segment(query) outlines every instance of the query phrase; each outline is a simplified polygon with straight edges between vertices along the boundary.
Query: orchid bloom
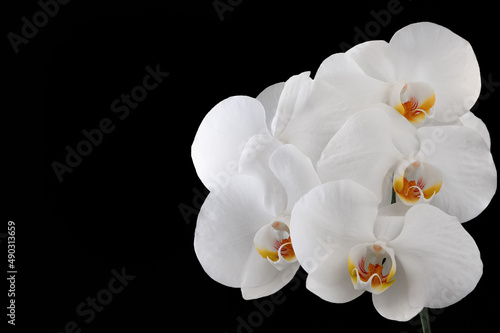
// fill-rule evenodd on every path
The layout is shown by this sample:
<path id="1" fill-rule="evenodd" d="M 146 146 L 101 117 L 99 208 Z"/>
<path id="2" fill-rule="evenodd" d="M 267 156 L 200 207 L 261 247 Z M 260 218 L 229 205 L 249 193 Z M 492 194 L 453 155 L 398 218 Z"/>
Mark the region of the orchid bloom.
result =
<path id="1" fill-rule="evenodd" d="M 317 165 L 317 171 L 323 183 L 334 180 L 351 179 L 368 188 L 375 193 L 383 205 L 391 202 L 392 189 L 396 192 L 398 203 L 410 206 L 420 203 L 429 203 L 458 218 L 463 223 L 475 217 L 484 210 L 491 200 L 496 190 L 497 175 L 495 166 L 488 145 L 478 132 L 465 126 L 428 126 L 417 129 L 404 119 L 400 117 L 394 109 L 384 104 L 380 104 L 354 114 L 327 145 Z"/>
<path id="2" fill-rule="evenodd" d="M 336 303 L 343 303 L 354 299 L 366 291 L 371 292 L 374 306 L 381 315 L 391 320 L 408 321 L 421 311 L 423 307 L 440 308 L 456 303 L 474 289 L 482 274 L 482 264 L 479 251 L 474 241 L 457 219 L 430 205 L 419 205 L 412 207 L 403 217 L 398 214 L 396 204 L 378 210 L 379 199 L 368 189 L 350 180 L 342 180 L 323 184 L 312 189 L 297 202 L 291 216 L 291 233 L 297 258 L 308 274 L 306 286 L 310 291 L 325 300 Z"/>
<path id="3" fill-rule="evenodd" d="M 481 81 L 478 63 L 471 45 L 464 39 L 446 28 L 428 21 L 409 25 L 396 32 L 389 43 L 379 40 L 358 44 L 346 52 L 332 55 L 323 62 L 317 72 L 314 80 L 321 81 L 330 86 L 362 109 L 376 103 L 385 103 L 394 108 L 411 123 L 417 126 L 430 123 L 431 118 L 435 124 L 456 122 L 463 115 L 469 111 L 476 101 L 480 93 Z"/>
<path id="4" fill-rule="evenodd" d="M 288 144 L 275 149 L 267 162 L 267 167 L 257 168 L 254 175 L 242 174 L 231 176 L 226 186 L 210 193 L 202 206 L 198 217 L 194 243 L 196 255 L 207 274 L 216 281 L 227 286 L 241 288 L 243 299 L 252 299 L 269 295 L 279 290 L 291 280 L 299 267 L 290 235 L 289 224 L 291 211 L 296 201 L 306 192 L 319 184 L 319 179 L 310 160 L 292 145 Z M 258 163 L 267 161 L 260 157 L 242 159 L 242 164 L 249 163 L 253 167 Z M 267 156 L 267 152 L 261 151 L 257 155 Z"/>
<path id="5" fill-rule="evenodd" d="M 255 98 L 244 96 L 234 96 L 221 101 L 205 116 L 196 134 L 191 150 L 193 162 L 199 178 L 210 191 L 222 186 L 230 175 L 241 174 L 238 165 L 242 152 L 251 145 L 279 147 L 284 144 L 293 144 L 315 164 L 329 140 L 352 113 L 348 107 L 340 101 L 342 96 L 333 94 L 327 89 L 318 89 L 309 75 L 309 71 L 291 77 L 285 82 L 275 84 L 265 89 Z M 336 111 L 332 116 L 332 109 Z"/>
<path id="6" fill-rule="evenodd" d="M 333 130 L 325 122 L 324 118 L 318 117 L 313 111 L 309 112 L 309 93 L 312 80 L 309 76 L 309 72 L 306 72 L 293 76 L 285 82 L 275 84 L 267 88 L 255 98 L 244 96 L 236 96 L 230 97 L 218 103 L 203 119 L 196 134 L 191 150 L 193 162 L 198 175 L 205 186 L 210 190 L 218 188 L 231 175 L 239 174 L 238 165 L 242 151 L 249 147 L 250 141 L 260 146 L 266 146 L 271 145 L 275 148 L 288 143 L 293 144 L 315 163 L 319 157 L 324 147 L 333 134 Z M 327 115 L 327 119 L 332 119 L 331 115 Z"/>

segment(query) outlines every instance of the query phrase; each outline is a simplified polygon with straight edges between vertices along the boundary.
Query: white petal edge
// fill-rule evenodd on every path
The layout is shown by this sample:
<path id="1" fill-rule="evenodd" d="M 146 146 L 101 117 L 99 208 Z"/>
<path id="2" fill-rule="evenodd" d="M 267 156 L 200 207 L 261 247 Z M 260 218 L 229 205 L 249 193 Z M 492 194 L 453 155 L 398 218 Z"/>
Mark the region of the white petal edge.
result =
<path id="1" fill-rule="evenodd" d="M 421 204 L 411 208 L 406 215 L 403 229 L 400 235 L 387 245 L 396 250 L 396 256 L 403 267 L 407 277 L 409 296 L 409 305 L 416 308 L 420 307 L 439 308 L 446 307 L 459 301 L 473 290 L 481 277 L 483 268 L 479 250 L 474 240 L 463 227 L 456 217 L 448 215 L 432 205 Z"/>
<path id="2" fill-rule="evenodd" d="M 271 125 L 276 112 L 279 100 L 285 84 L 285 82 L 279 82 L 268 87 L 261 92 L 256 98 L 263 106 L 266 114 L 266 122 L 269 132 L 271 132 Z"/>
<path id="3" fill-rule="evenodd" d="M 195 231 L 194 247 L 197 257 L 205 271 L 212 279 L 224 285 L 232 287 L 241 287 L 244 280 L 249 278 L 244 275 L 255 252 L 269 268 L 269 273 L 273 273 L 276 269 L 257 253 L 254 244 L 254 237 L 257 231 L 272 220 L 273 216 L 265 210 L 263 201 L 265 190 L 261 182 L 251 176 L 237 175 L 230 178 L 227 186 L 216 192 L 210 192 L 200 210 Z"/>
<path id="4" fill-rule="evenodd" d="M 238 163 L 242 149 L 250 137 L 258 133 L 267 133 L 265 110 L 257 99 L 245 96 L 232 96 L 218 103 L 203 119 L 195 136 L 191 149 L 191 155 L 197 174 L 205 186 L 210 190 L 219 187 L 219 178 L 225 179 L 229 176 L 237 174 Z"/>
<path id="5" fill-rule="evenodd" d="M 377 295 L 372 295 L 373 304 L 379 314 L 388 319 L 398 321 L 408 321 L 417 315 L 424 307 L 414 307 L 409 304 L 409 295 L 407 278 L 403 267 L 397 259 L 396 260 L 397 266 L 398 268 L 394 277 L 396 280 L 389 288 L 382 293 Z"/>
<path id="6" fill-rule="evenodd" d="M 432 204 L 440 208 L 448 214 L 455 216 L 462 222 L 467 222 L 481 213 L 489 204 L 496 191 L 497 183 L 497 174 L 492 155 L 484 139 L 474 130 L 464 126 L 435 126 L 419 128 L 418 133 L 421 143 L 421 149 L 419 154 L 424 161 L 440 169 L 443 176 L 443 184 L 439 192 L 433 197 Z"/>
<path id="7" fill-rule="evenodd" d="M 268 296 L 280 290 L 292 280 L 300 265 L 297 261 L 287 266 L 284 270 L 280 271 L 276 270 L 276 273 L 273 279 L 269 282 L 261 286 L 253 287 L 247 287 L 243 286 L 241 289 L 242 295 L 245 300 L 249 300 L 263 297 Z"/>
<path id="8" fill-rule="evenodd" d="M 381 81 L 391 83 L 396 81 L 396 72 L 395 67 L 391 60 L 389 53 L 389 43 L 382 40 L 375 40 L 357 44 L 346 52 L 346 56 L 352 58 L 363 72 L 368 76 Z"/>
<path id="9" fill-rule="evenodd" d="M 251 252 L 244 274 L 244 279 L 241 285 L 241 291 L 244 299 L 252 299 L 267 296 L 279 290 L 291 280 L 300 266 L 297 260 L 287 261 L 280 256 L 279 262 L 274 262 L 269 259 L 263 258 L 261 253 L 257 253 L 258 251 Z M 261 238 L 267 238 L 267 241 L 282 237 L 289 237 L 289 229 L 286 223 L 281 222 L 277 229 L 278 233 L 276 234 L 271 225 L 267 225 L 262 228 L 256 233 L 254 241 L 255 246 L 265 247 L 266 239 Z M 262 235 L 263 232 L 269 235 Z"/>
<path id="10" fill-rule="evenodd" d="M 278 138 L 284 130 L 285 130 L 293 116 L 297 103 L 300 103 L 301 89 L 313 80 L 309 77 L 310 73 L 309 71 L 296 75 L 294 75 L 285 82 L 277 107 L 276 113 L 271 124 L 271 133 Z"/>
<path id="11" fill-rule="evenodd" d="M 462 116 L 460 118 L 460 122 L 465 126 L 472 129 L 476 130 L 481 136 L 485 141 L 489 149 L 490 147 L 491 149 L 491 140 L 489 132 L 485 123 L 478 117 L 473 113 L 469 111 Z"/>

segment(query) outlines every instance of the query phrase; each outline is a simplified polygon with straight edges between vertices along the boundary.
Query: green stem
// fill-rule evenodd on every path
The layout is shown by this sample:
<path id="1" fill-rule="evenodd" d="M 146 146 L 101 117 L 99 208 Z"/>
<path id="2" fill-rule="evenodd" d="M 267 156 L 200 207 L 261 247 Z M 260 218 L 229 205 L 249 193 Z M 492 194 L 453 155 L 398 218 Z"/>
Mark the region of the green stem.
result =
<path id="1" fill-rule="evenodd" d="M 397 203 L 396 202 L 396 194 L 394 188 L 392 188 L 392 195 L 391 204 Z"/>
<path id="2" fill-rule="evenodd" d="M 430 322 L 429 318 L 428 309 L 424 307 L 420 313 L 420 316 L 422 328 L 422 332 L 425 333 L 431 333 Z"/>

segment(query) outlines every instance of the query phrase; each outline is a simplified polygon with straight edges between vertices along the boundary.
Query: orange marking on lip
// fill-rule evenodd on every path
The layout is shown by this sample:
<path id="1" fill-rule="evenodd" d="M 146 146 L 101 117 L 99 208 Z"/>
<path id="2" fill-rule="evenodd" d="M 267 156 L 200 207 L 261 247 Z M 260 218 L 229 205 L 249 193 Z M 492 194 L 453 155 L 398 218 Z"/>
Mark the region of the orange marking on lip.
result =
<path id="1" fill-rule="evenodd" d="M 415 181 L 414 180 L 410 181 L 408 181 L 405 177 L 403 180 L 403 187 L 399 191 L 395 189 L 399 196 L 403 199 L 409 202 L 414 203 L 418 202 L 420 198 L 420 194 L 419 187 Z"/>
<path id="2" fill-rule="evenodd" d="M 401 199 L 411 203 L 417 203 L 421 197 L 422 192 L 426 200 L 430 199 L 434 194 L 439 192 L 442 185 L 442 181 L 431 186 L 424 190 L 425 185 L 426 185 L 422 178 L 419 178 L 417 183 L 413 180 L 409 181 L 405 178 L 403 178 L 403 186 L 399 190 L 394 185 L 394 189 Z"/>
<path id="3" fill-rule="evenodd" d="M 406 102 L 400 103 L 394 107 L 397 111 L 405 117 L 412 123 L 421 123 L 430 112 L 430 109 L 434 106 L 436 98 L 434 94 L 427 98 L 421 103 L 417 100 L 415 96 L 411 96 Z"/>

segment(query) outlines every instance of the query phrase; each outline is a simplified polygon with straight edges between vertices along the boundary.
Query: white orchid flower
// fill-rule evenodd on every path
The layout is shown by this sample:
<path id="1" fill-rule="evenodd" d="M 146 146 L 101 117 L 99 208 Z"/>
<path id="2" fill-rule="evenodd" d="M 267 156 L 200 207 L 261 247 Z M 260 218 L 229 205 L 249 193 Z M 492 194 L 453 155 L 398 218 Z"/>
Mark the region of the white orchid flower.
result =
<path id="1" fill-rule="evenodd" d="M 383 205 L 391 203 L 392 188 L 396 192 L 398 201 L 409 206 L 426 202 L 438 207 L 448 214 L 456 216 L 463 223 L 475 217 L 485 209 L 491 200 L 496 190 L 497 177 L 496 170 L 488 145 L 478 132 L 465 126 L 428 126 L 417 129 L 403 118 L 392 108 L 384 104 L 380 104 L 354 114 L 327 145 L 317 165 L 317 171 L 322 182 L 344 179 L 351 179 L 368 188 L 375 193 Z"/>
<path id="2" fill-rule="evenodd" d="M 238 167 L 242 152 L 252 145 L 278 147 L 284 144 L 293 144 L 315 164 L 319 158 L 326 144 L 352 113 L 352 109 L 344 104 L 339 94 L 333 94 L 321 84 L 316 85 L 309 75 L 309 71 L 291 77 L 285 82 L 275 84 L 265 89 L 255 98 L 244 96 L 233 96 L 218 103 L 204 118 L 196 134 L 191 150 L 193 162 L 198 175 L 205 186 L 210 190 L 217 188 L 231 175 L 240 174 Z"/>
<path id="3" fill-rule="evenodd" d="M 274 150 L 267 162 L 268 167 L 255 167 L 259 163 L 265 163 L 266 151 L 257 152 L 254 160 L 247 158 L 242 163 L 256 170 L 253 175 L 243 174 L 231 176 L 226 186 L 210 193 L 202 206 L 198 217 L 194 243 L 196 255 L 207 274 L 216 281 L 227 286 L 241 288 L 244 299 L 252 299 L 269 295 L 279 290 L 291 280 L 299 267 L 290 237 L 289 224 L 291 211 L 296 201 L 306 192 L 320 183 L 311 161 L 292 145 L 286 144 Z M 275 181 L 270 181 L 271 177 L 275 177 Z M 273 172 L 270 176 L 268 169 Z"/>
<path id="4" fill-rule="evenodd" d="M 308 272 L 306 288 L 328 302 L 343 303 L 354 299 L 366 291 L 371 292 L 375 308 L 383 316 L 391 320 L 408 321 L 421 311 L 423 307 L 440 308 L 456 303 L 474 289 L 482 274 L 482 264 L 479 251 L 474 241 L 457 219 L 430 205 L 419 205 L 412 207 L 403 217 L 394 212 L 395 204 L 378 211 L 379 199 L 368 189 L 350 180 L 343 180 L 323 184 L 314 188 L 302 197 L 294 207 L 291 218 L 291 234 L 296 256 L 304 269 Z"/>
<path id="5" fill-rule="evenodd" d="M 440 25 L 426 22 L 408 25 L 396 32 L 389 43 L 381 40 L 365 42 L 357 45 L 346 52 L 332 55 L 322 63 L 315 77 L 315 81 L 321 81 L 333 88 L 360 109 L 376 103 L 385 103 L 394 108 L 416 126 L 432 123 L 446 123 L 453 122 L 470 110 L 479 96 L 481 85 L 479 66 L 472 47 L 466 40 Z"/>
<path id="6" fill-rule="evenodd" d="M 205 186 L 210 190 L 218 187 L 226 181 L 228 177 L 239 173 L 238 165 L 241 154 L 248 146 L 250 141 L 258 145 L 271 145 L 275 147 L 289 143 L 293 144 L 316 163 L 324 147 L 333 134 L 331 130 L 313 113 L 306 112 L 309 101 L 309 92 L 312 80 L 309 76 L 309 72 L 304 72 L 298 75 L 293 76 L 285 82 L 275 84 L 267 88 L 255 98 L 244 96 L 234 96 L 226 99 L 217 104 L 203 119 L 196 134 L 191 151 L 193 162 L 198 175 Z"/>

